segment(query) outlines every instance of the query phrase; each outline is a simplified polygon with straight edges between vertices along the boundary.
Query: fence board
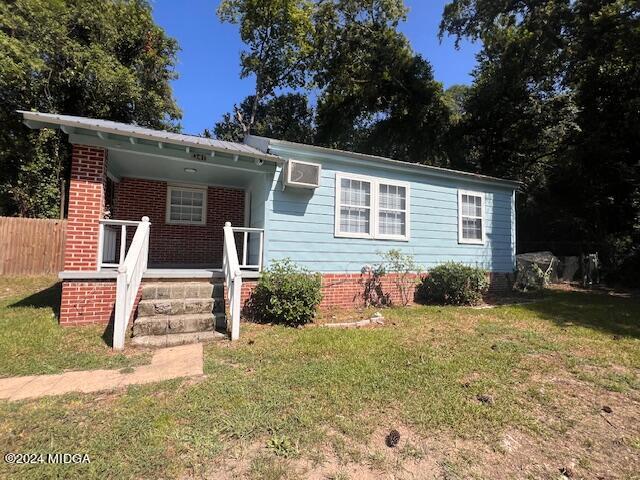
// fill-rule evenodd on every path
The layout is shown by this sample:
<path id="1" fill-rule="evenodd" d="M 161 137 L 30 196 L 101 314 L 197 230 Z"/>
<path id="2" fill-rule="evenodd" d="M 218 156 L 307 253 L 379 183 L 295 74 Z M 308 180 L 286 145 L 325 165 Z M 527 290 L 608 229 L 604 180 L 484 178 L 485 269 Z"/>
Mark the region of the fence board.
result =
<path id="1" fill-rule="evenodd" d="M 26 275 L 55 274 L 63 269 L 63 260 L 66 231 L 66 220 L 37 219 L 13 217 L 0 217 L 0 275 Z"/>

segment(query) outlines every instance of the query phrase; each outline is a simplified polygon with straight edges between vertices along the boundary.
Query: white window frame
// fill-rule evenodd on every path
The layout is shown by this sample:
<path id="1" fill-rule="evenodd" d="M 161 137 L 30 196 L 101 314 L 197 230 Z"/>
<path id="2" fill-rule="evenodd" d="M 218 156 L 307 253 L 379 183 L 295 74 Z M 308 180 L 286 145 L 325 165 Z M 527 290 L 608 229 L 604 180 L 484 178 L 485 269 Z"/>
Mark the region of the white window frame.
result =
<path id="1" fill-rule="evenodd" d="M 485 232 L 486 226 L 485 201 L 486 197 L 484 192 L 464 190 L 458 190 L 458 243 L 463 244 L 484 245 L 486 237 Z M 481 219 L 481 239 L 464 239 L 463 234 L 462 195 L 477 197 L 481 198 L 481 215 L 480 217 L 473 215 L 474 216 L 465 215 L 466 218 Z"/>
<path id="2" fill-rule="evenodd" d="M 178 185 L 174 184 L 175 185 L 167 185 L 166 206 L 166 210 L 165 223 L 171 225 L 206 225 L 207 211 L 207 187 Z M 170 216 L 171 198 L 171 194 L 173 190 L 182 191 L 201 192 L 203 195 L 202 218 L 199 222 L 187 220 L 171 220 Z"/>
<path id="3" fill-rule="evenodd" d="M 376 177 L 338 172 L 335 178 L 335 199 L 334 236 L 342 238 L 357 238 L 386 240 L 409 241 L 411 229 L 410 224 L 410 200 L 411 196 L 410 183 L 380 177 Z M 340 232 L 341 208 L 341 184 L 343 179 L 353 180 L 367 182 L 370 184 L 370 226 L 368 234 L 364 233 Z M 378 233 L 379 215 L 379 185 L 385 185 L 396 186 L 405 188 L 405 235 L 387 235 Z"/>

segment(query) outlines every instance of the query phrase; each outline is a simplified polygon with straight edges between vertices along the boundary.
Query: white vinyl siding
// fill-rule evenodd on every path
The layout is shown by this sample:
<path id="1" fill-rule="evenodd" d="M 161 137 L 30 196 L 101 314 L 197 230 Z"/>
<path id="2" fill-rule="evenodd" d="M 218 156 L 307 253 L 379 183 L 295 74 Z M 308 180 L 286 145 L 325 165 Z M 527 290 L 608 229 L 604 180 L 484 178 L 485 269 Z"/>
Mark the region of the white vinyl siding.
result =
<path id="1" fill-rule="evenodd" d="M 167 199 L 166 222 L 170 224 L 181 224 L 202 225 L 206 224 L 206 198 L 207 188 L 201 188 L 174 186 L 168 186 L 167 191 Z"/>
<path id="2" fill-rule="evenodd" d="M 484 228 L 484 194 L 479 192 L 475 192 L 460 190 L 458 192 L 458 217 L 459 243 L 478 244 L 484 244 L 485 239 Z"/>
<path id="3" fill-rule="evenodd" d="M 402 182 L 398 182 L 379 178 L 344 174 L 336 174 L 335 236 L 342 237 L 400 240 L 409 240 L 409 184 Z"/>

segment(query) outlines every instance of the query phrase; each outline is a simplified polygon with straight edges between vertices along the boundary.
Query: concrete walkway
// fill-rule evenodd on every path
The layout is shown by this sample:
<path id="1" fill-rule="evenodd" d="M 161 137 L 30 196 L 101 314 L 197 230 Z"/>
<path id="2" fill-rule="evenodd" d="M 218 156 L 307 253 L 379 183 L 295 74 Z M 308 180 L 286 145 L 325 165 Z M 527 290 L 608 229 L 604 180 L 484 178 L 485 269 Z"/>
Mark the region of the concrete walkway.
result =
<path id="1" fill-rule="evenodd" d="M 150 364 L 137 367 L 130 373 L 122 373 L 118 370 L 96 370 L 67 372 L 62 374 L 14 377 L 0 379 L 0 399 L 17 400 L 53 395 L 60 395 L 72 392 L 81 392 L 85 393 L 117 389 L 129 385 L 151 383 L 181 377 L 203 375 L 203 345 L 198 343 L 187 345 L 162 349 L 155 352 Z"/>

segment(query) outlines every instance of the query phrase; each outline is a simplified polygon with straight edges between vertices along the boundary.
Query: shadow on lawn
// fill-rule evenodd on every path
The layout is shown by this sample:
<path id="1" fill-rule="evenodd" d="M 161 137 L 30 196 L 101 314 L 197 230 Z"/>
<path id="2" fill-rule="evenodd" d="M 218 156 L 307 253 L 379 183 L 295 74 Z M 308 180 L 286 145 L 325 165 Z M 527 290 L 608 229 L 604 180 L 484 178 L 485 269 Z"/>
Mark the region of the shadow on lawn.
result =
<path id="1" fill-rule="evenodd" d="M 543 318 L 551 321 L 560 326 L 566 326 L 575 325 L 589 328 L 614 335 L 640 338 L 640 298 L 622 298 L 600 293 L 572 292 L 549 292 L 547 301 L 521 305 L 523 308 L 534 312 Z"/>
<path id="2" fill-rule="evenodd" d="M 59 318 L 62 286 L 61 281 L 30 295 L 10 305 L 11 308 L 27 307 L 34 308 L 51 308 L 57 318 Z M 110 320 L 101 336 L 102 339 L 106 345 L 111 346 L 113 341 L 113 314 Z"/>
<path id="3" fill-rule="evenodd" d="M 32 294 L 8 306 L 13 307 L 51 308 L 57 317 L 59 317 L 60 311 L 60 305 L 62 285 L 61 282 L 57 282 L 49 287 Z"/>

